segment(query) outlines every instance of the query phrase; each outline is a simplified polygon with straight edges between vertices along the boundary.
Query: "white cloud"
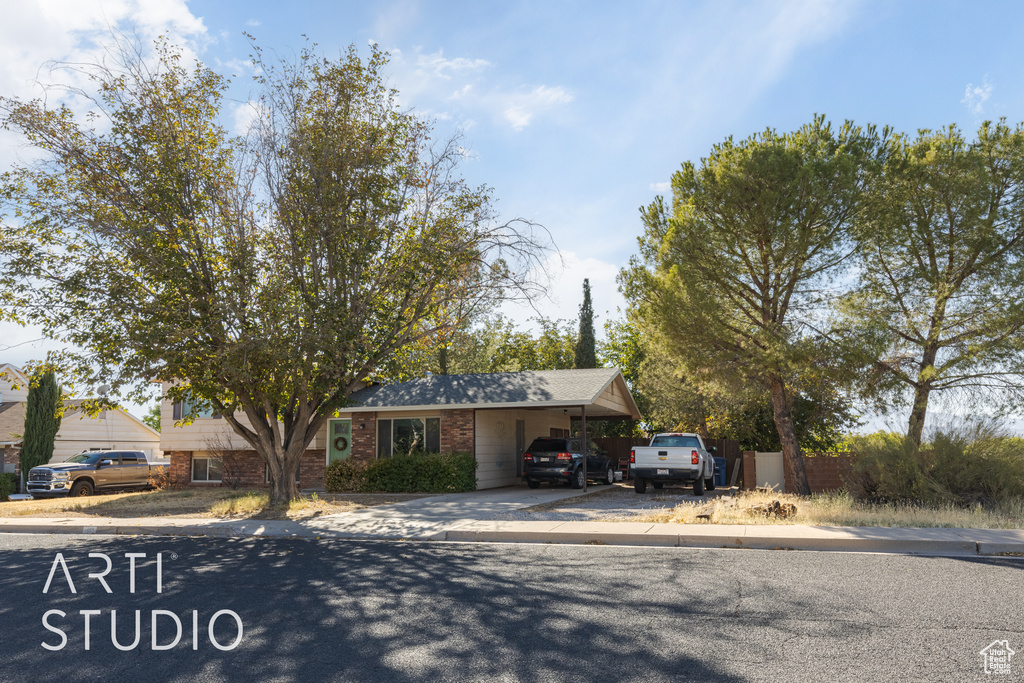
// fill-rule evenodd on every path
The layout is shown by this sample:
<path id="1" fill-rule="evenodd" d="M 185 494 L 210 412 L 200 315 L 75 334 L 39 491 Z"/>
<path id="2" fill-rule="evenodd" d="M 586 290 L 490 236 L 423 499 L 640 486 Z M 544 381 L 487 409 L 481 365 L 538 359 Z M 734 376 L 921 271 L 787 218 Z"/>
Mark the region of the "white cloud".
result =
<path id="1" fill-rule="evenodd" d="M 231 114 L 232 126 L 231 133 L 235 135 L 243 135 L 247 134 L 261 112 L 261 106 L 256 102 L 251 100 L 246 102 L 236 104 L 232 109 Z"/>
<path id="2" fill-rule="evenodd" d="M 649 187 L 651 190 L 660 194 L 664 194 L 668 193 L 671 189 L 671 182 L 666 181 L 664 182 L 651 183 Z"/>
<path id="3" fill-rule="evenodd" d="M 975 86 L 970 83 L 966 86 L 964 97 L 961 101 L 973 114 L 978 115 L 983 114 L 985 102 L 990 98 L 994 88 L 985 78 L 981 86 Z"/>
<path id="4" fill-rule="evenodd" d="M 244 23 L 248 27 L 253 27 L 253 28 L 261 26 L 262 22 L 256 19 L 250 18 Z"/>
<path id="5" fill-rule="evenodd" d="M 542 84 L 538 85 L 509 86 L 494 80 L 499 67 L 486 59 L 463 56 L 447 58 L 442 50 L 427 54 L 416 52 L 408 54 L 397 48 L 388 50 L 392 74 L 403 102 L 416 108 L 419 112 L 443 120 L 454 120 L 460 122 L 463 129 L 468 129 L 484 118 L 518 131 L 573 101 L 573 95 L 562 86 Z"/>
<path id="6" fill-rule="evenodd" d="M 491 65 L 486 59 L 472 59 L 459 57 L 452 59 L 446 59 L 443 55 L 443 49 L 429 55 L 418 55 L 416 66 L 422 75 L 429 75 L 446 80 L 451 80 L 453 73 L 479 71 Z"/>
<path id="7" fill-rule="evenodd" d="M 573 99 L 572 95 L 561 87 L 551 87 L 542 85 L 534 88 L 525 94 L 507 96 L 514 102 L 503 110 L 503 117 L 516 131 L 521 130 L 529 124 L 537 114 L 543 113 L 562 105 L 570 103 Z"/>

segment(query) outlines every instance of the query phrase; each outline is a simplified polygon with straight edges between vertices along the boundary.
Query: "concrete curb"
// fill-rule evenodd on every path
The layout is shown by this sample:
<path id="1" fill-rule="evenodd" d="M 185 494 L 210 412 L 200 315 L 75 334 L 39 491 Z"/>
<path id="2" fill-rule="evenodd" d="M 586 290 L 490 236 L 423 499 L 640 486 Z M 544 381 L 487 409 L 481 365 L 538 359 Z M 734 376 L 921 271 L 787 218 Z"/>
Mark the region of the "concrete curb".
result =
<path id="1" fill-rule="evenodd" d="M 228 538 L 233 537 L 261 536 L 272 537 L 313 537 L 320 535 L 306 530 L 295 530 L 287 528 L 275 529 L 267 529 L 264 523 L 244 521 L 239 523 L 219 522 L 207 524 L 115 524 L 48 523 L 40 524 L 0 522 L 0 533 L 20 533 L 82 535 L 142 535 L 165 536 L 204 536 Z"/>
<path id="2" fill-rule="evenodd" d="M 793 525 L 687 525 L 665 523 L 463 520 L 445 529 L 415 535 L 395 529 L 316 525 L 300 522 L 245 520 L 202 520 L 196 519 L 162 520 L 158 523 L 135 519 L 35 519 L 39 521 L 0 519 L 0 533 L 26 533 L 72 535 L 108 534 L 113 535 L 192 536 L 230 538 L 256 537 L 289 538 L 420 540 L 451 542 L 548 543 L 700 548 L 735 548 L 978 556 L 1024 553 L 1024 530 L 849 527 L 816 527 Z"/>
<path id="3" fill-rule="evenodd" d="M 979 551 L 979 544 L 961 540 L 911 540 L 803 538 L 767 535 L 760 538 L 748 538 L 725 535 L 694 536 L 667 532 L 652 534 L 614 534 L 586 532 L 496 532 L 465 530 L 450 530 L 440 540 L 466 542 L 508 542 L 586 544 L 704 548 L 733 548 L 740 549 L 878 552 L 913 554 L 943 554 L 966 555 L 991 554 L 1010 551 L 1014 547 L 1024 548 L 1022 544 L 985 544 Z"/>
<path id="4" fill-rule="evenodd" d="M 529 522 L 534 528 L 515 528 L 523 523 L 501 522 L 476 522 L 445 532 L 442 537 L 446 541 L 475 542 L 532 542 L 704 548 L 735 548 L 957 555 L 992 555 L 1008 553 L 1024 553 L 1024 530 L 944 529 L 935 528 L 815 527 L 792 525 L 686 525 L 666 524 Z"/>

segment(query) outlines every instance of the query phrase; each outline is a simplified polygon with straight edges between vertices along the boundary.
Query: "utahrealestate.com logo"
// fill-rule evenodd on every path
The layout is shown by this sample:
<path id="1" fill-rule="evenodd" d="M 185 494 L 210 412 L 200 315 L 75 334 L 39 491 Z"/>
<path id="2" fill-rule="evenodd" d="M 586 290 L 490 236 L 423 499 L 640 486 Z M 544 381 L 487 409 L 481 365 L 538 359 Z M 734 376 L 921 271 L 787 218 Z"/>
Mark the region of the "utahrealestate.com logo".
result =
<path id="1" fill-rule="evenodd" d="M 178 646 L 183 637 L 183 619 L 175 612 L 163 609 L 150 609 L 149 620 L 143 619 L 141 610 L 134 610 L 134 615 L 122 613 L 121 620 L 130 622 L 134 616 L 134 638 L 129 642 L 122 643 L 118 638 L 118 610 L 110 609 L 106 620 L 102 609 L 83 609 L 78 611 L 79 619 L 69 616 L 64 610 L 50 609 L 42 615 L 42 625 L 52 635 L 40 645 L 49 652 L 63 650 L 68 644 L 68 635 L 65 630 L 81 626 L 83 650 L 91 650 L 91 632 L 99 632 L 99 639 L 109 632 L 112 645 L 120 651 L 136 650 L 142 640 L 142 624 L 144 620 L 150 625 L 151 651 L 170 650 Z M 200 613 L 196 610 L 183 616 L 186 623 L 190 621 L 191 638 L 185 637 L 186 643 L 191 642 L 191 649 L 198 651 L 203 635 L 213 647 L 222 651 L 234 650 L 242 640 L 243 626 L 240 616 L 232 610 L 222 609 L 212 614 L 206 622 L 205 629 L 200 629 Z M 61 553 L 57 553 L 42 592 L 46 595 L 64 581 L 72 595 L 78 592 L 67 562 Z M 114 592 L 106 579 L 114 563 L 106 553 L 94 553 L 87 555 L 100 571 L 88 573 L 85 578 L 96 580 L 108 595 Z M 129 593 L 136 594 L 136 560 L 146 560 L 146 553 L 125 553 L 129 568 Z M 155 555 L 155 593 L 163 594 L 163 552 Z M 215 634 L 215 627 L 219 619 L 222 625 L 220 641 Z M 233 633 L 233 639 L 224 637 L 224 628 Z M 170 559 L 177 559 L 176 553 L 170 553 Z M 109 621 L 109 628 L 105 627 L 104 621 Z"/>
<path id="2" fill-rule="evenodd" d="M 1010 661 L 1015 652 L 1010 648 L 1007 640 L 996 640 L 979 652 L 983 659 L 984 671 L 987 674 L 993 674 L 1006 675 L 1010 674 Z"/>

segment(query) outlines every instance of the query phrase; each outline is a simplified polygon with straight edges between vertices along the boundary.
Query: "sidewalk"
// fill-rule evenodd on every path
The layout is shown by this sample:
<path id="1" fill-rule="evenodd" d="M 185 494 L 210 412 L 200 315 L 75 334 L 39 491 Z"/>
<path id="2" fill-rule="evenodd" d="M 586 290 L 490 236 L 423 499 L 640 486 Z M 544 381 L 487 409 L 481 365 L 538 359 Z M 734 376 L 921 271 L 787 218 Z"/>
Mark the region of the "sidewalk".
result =
<path id="1" fill-rule="evenodd" d="M 528 494 L 518 491 L 440 496 L 298 521 L 281 521 L 160 518 L 0 518 L 0 532 L 17 533 L 152 535 L 192 536 L 420 540 L 455 542 L 515 542 L 591 544 L 704 548 L 747 548 L 908 553 L 951 555 L 993 555 L 1003 553 L 1024 553 L 1024 530 L 852 527 L 823 527 L 792 525 L 734 525 L 569 521 L 504 521 L 485 518 L 496 513 L 540 504 L 579 494 L 568 490 L 546 490 Z"/>

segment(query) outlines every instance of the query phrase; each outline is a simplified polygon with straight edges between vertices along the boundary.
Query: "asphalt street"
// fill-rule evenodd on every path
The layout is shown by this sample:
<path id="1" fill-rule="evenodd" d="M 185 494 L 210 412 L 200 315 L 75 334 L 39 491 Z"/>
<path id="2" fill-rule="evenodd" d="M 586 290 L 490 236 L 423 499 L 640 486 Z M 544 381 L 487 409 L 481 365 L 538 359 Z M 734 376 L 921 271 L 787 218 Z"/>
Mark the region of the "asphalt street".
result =
<path id="1" fill-rule="evenodd" d="M 61 536 L 0 534 L 0 681 L 425 681 L 448 680 L 525 681 L 929 681 L 1024 680 L 1024 560 L 1017 558 L 956 558 L 847 553 L 623 547 L 594 545 L 467 544 L 388 541 Z M 981 651 L 997 639 L 1023 654 L 1011 661 L 1010 675 L 985 676 Z M 116 611 L 116 646 L 111 635 L 111 611 Z M 135 556 L 135 593 L 131 593 L 131 557 Z M 139 610 L 139 641 L 135 648 L 135 610 Z M 85 650 L 85 618 L 89 619 L 90 648 Z"/>

